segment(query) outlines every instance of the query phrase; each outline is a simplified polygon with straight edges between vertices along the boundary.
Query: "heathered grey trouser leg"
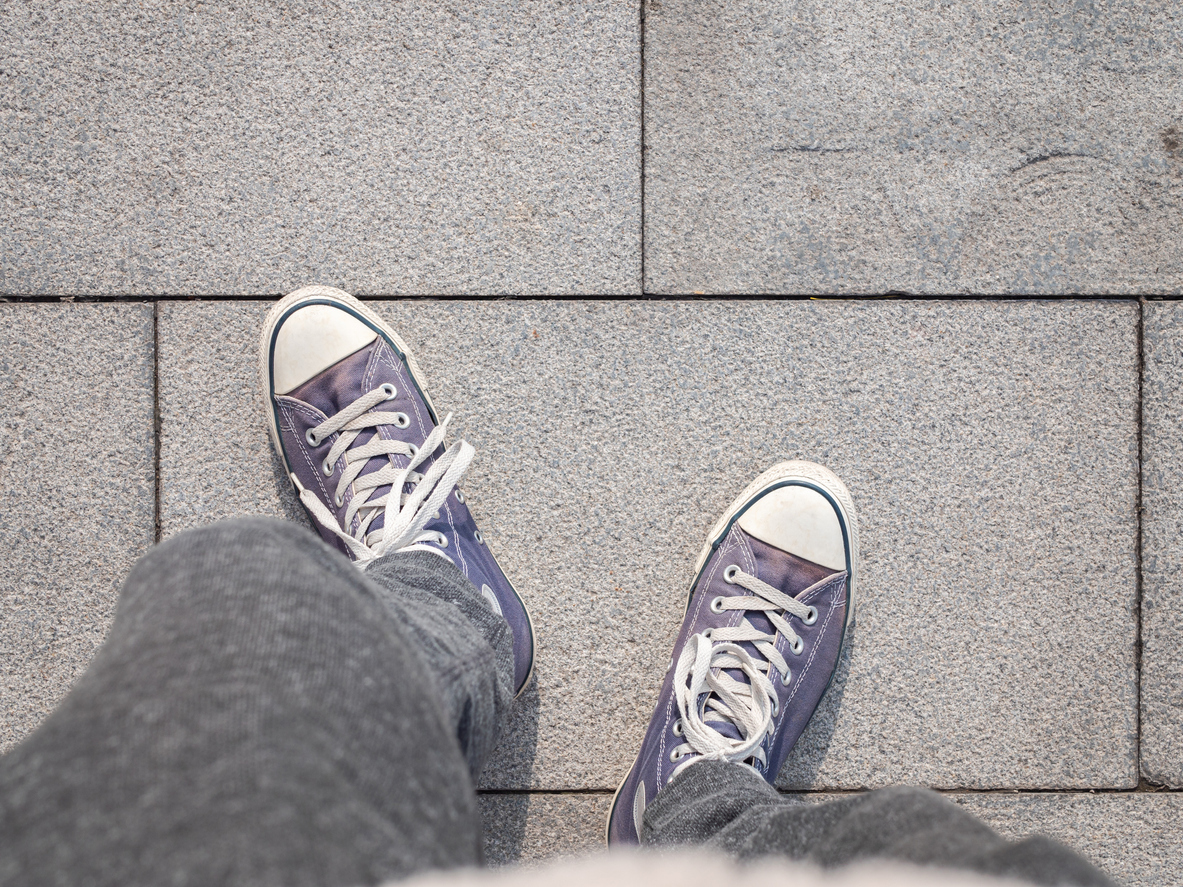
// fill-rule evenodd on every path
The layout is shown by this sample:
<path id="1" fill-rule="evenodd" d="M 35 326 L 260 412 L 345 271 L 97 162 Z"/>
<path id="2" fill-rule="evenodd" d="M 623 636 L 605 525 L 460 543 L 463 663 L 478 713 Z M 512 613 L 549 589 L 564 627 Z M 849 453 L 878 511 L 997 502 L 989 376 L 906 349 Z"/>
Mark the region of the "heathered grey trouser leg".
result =
<path id="1" fill-rule="evenodd" d="M 933 865 L 1018 878 L 1035 884 L 1113 887 L 1113 882 L 1081 857 L 1054 841 L 1039 836 L 1009 843 L 975 817 L 931 790 L 907 787 L 885 788 L 820 805 L 786 798 L 745 767 L 723 762 L 702 762 L 690 766 L 661 791 L 644 813 L 643 843 L 653 846 L 689 844 L 716 848 L 742 860 L 777 855 L 829 867 L 875 858 L 887 858 L 914 864 Z"/>
<path id="2" fill-rule="evenodd" d="M 0 884 L 337 885 L 370 884 L 422 870 L 480 863 L 483 842 L 472 782 L 499 733 L 513 695 L 510 633 L 458 570 L 432 553 L 393 554 L 363 573 L 302 527 L 264 519 L 242 519 L 188 532 L 154 548 L 132 571 L 123 590 L 110 636 L 68 696 L 31 736 L 0 760 Z"/>

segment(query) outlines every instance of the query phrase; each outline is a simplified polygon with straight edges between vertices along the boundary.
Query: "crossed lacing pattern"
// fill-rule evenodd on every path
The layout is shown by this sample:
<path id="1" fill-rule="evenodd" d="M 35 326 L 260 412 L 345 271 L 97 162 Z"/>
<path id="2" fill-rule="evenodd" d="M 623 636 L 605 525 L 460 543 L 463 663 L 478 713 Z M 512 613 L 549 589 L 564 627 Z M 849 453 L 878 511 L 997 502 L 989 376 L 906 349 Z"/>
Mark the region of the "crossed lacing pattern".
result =
<path id="1" fill-rule="evenodd" d="M 761 745 L 779 713 L 779 703 L 770 676 L 772 668 L 780 675 L 782 684 L 788 685 L 792 672 L 784 656 L 774 647 L 779 633 L 788 639 L 790 652 L 799 656 L 805 646 L 785 616 L 794 615 L 810 626 L 818 619 L 817 608 L 804 604 L 733 565 L 724 570 L 724 581 L 746 588 L 753 596 L 715 598 L 710 605 L 714 613 L 732 610 L 764 612 L 776 632 L 770 635 L 754 627 L 745 617 L 737 626 L 711 629 L 692 635 L 683 647 L 675 668 L 674 685 L 680 717 L 675 723 L 674 732 L 686 740 L 671 751 L 670 761 L 681 762 L 670 775 L 669 779 L 695 760 L 719 760 L 744 763 L 754 760 L 766 766 L 768 761 Z M 728 737 L 709 725 L 733 723 L 741 738 Z M 762 659 L 752 655 L 740 643 L 750 642 Z M 739 680 L 726 673 L 727 669 L 740 671 L 745 680 Z"/>
<path id="2" fill-rule="evenodd" d="M 406 413 L 370 412 L 377 405 L 396 396 L 395 386 L 386 384 L 363 395 L 341 411 L 305 433 L 309 445 L 317 446 L 336 431 L 340 433 L 320 467 L 326 477 L 331 477 L 343 453 L 346 464 L 337 483 L 333 502 L 339 507 L 343 506 L 346 491 L 353 485 L 353 496 L 340 523 L 327 506 L 292 474 L 301 501 L 318 521 L 346 543 L 359 567 L 364 569 L 370 562 L 389 552 L 428 542 L 447 544 L 440 534 L 422 531 L 438 512 L 471 463 L 476 451 L 465 440 L 442 454 L 424 474 L 415 470 L 443 444 L 451 413 L 428 436 L 420 448 L 406 441 L 384 439 L 376 433 L 365 445 L 353 446 L 361 432 L 384 425 L 406 428 L 410 421 Z M 360 475 L 370 458 L 406 455 L 411 459 L 402 470 L 388 461 L 379 470 Z M 384 516 L 382 528 L 366 532 L 379 514 Z M 352 534 L 341 530 L 352 526 L 356 516 L 360 521 Z M 376 497 L 376 489 L 389 485 L 389 491 Z M 414 486 L 412 493 L 402 492 L 408 482 Z"/>

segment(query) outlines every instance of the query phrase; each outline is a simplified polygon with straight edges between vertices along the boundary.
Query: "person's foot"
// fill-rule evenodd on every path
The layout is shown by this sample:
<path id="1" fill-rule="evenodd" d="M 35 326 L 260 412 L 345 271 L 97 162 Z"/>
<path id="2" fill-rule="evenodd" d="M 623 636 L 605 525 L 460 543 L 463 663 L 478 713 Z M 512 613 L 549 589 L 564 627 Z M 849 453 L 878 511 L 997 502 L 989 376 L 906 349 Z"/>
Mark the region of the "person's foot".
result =
<path id="1" fill-rule="evenodd" d="M 516 690 L 519 694 L 529 682 L 533 667 L 534 639 L 530 618 L 522 600 L 492 556 L 456 485 L 475 455 L 467 441 L 445 450 L 444 437 L 450 415 L 441 422 L 421 382 L 421 374 L 405 343 L 368 308 L 348 294 L 330 287 L 310 286 L 289 294 L 271 310 L 264 325 L 260 348 L 262 385 L 266 396 L 265 410 L 272 440 L 303 505 L 321 536 L 364 568 L 382 554 L 400 550 L 426 550 L 449 558 L 509 623 L 513 636 Z"/>
<path id="2" fill-rule="evenodd" d="M 852 617 L 858 546 L 855 513 L 848 490 L 832 472 L 812 462 L 794 461 L 779 464 L 758 477 L 717 521 L 699 558 L 685 616 L 659 699 L 637 758 L 613 800 L 606 828 L 609 845 L 639 844 L 644 808 L 675 775 L 700 760 L 723 760 L 749 767 L 771 784 L 826 691 L 838 662 L 846 629 Z"/>

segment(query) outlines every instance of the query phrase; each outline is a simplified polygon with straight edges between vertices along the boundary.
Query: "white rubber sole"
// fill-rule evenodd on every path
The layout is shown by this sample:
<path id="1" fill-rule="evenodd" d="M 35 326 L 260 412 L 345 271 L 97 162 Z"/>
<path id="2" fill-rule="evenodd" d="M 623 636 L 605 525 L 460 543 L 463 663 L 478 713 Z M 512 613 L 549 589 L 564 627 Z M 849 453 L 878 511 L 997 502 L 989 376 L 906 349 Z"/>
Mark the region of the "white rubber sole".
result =
<path id="1" fill-rule="evenodd" d="M 423 374 L 412 352 L 403 340 L 374 312 L 353 296 L 337 288 L 312 284 L 284 296 L 269 312 L 264 322 L 260 338 L 259 355 L 260 384 L 269 431 L 276 454 L 282 458 L 283 452 L 271 397 L 271 348 L 276 328 L 294 305 L 311 300 L 336 304 L 363 318 L 390 339 L 404 356 L 413 379 L 438 424 L 440 415 L 430 398 L 423 381 Z M 530 669 L 519 691 L 514 696 L 519 696 L 530 686 L 534 675 L 536 643 L 532 617 L 524 600 L 506 576 L 525 612 L 530 633 L 532 655 Z M 491 550 L 489 555 L 496 559 Z"/>

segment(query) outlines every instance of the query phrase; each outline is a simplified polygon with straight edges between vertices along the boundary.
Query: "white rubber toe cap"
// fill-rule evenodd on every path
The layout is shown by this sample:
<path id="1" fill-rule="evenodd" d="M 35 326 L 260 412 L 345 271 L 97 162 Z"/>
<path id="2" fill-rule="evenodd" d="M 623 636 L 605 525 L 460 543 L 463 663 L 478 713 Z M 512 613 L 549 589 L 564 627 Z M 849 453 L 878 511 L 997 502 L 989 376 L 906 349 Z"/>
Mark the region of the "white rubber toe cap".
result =
<path id="1" fill-rule="evenodd" d="M 848 569 L 842 527 L 833 505 L 819 492 L 806 486 L 790 485 L 772 490 L 754 503 L 738 520 L 739 527 L 750 535 L 778 549 L 824 567 L 837 571 Z"/>
<path id="2" fill-rule="evenodd" d="M 276 336 L 272 362 L 272 375 L 275 394 L 287 394 L 325 370 L 369 344 L 378 336 L 375 331 L 348 312 L 329 305 L 314 304 L 299 308 L 285 318 Z"/>

